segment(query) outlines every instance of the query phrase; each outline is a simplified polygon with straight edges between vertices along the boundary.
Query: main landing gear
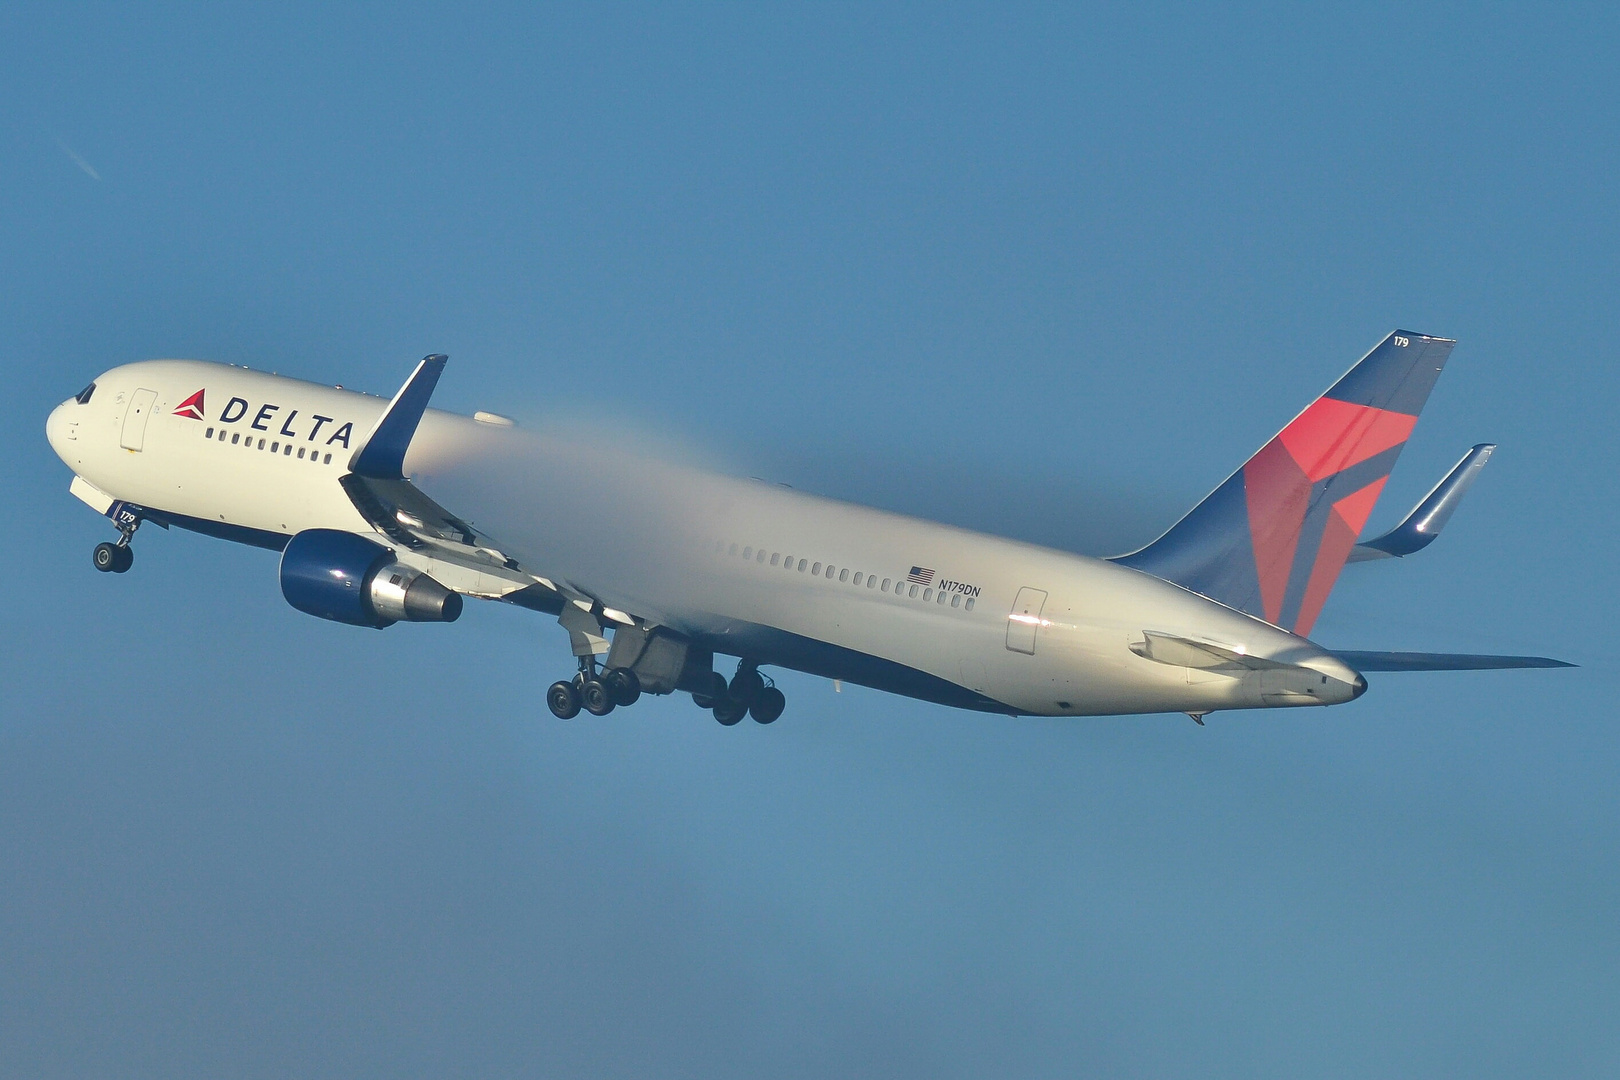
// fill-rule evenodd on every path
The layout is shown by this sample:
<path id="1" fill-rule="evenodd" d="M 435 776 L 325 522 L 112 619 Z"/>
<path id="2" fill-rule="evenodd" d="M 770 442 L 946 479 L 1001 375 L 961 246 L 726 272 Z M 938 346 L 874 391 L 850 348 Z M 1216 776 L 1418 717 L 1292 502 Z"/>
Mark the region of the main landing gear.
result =
<path id="1" fill-rule="evenodd" d="M 605 716 L 618 707 L 633 705 L 641 695 L 641 684 L 635 673 L 627 668 L 598 669 L 594 656 L 581 656 L 579 671 L 573 679 L 554 683 L 547 690 L 546 703 L 553 715 L 562 720 L 573 719 L 583 710 L 595 716 Z M 708 685 L 692 692 L 693 701 L 702 708 L 711 711 L 718 722 L 731 727 L 749 715 L 759 724 L 770 724 L 782 715 L 786 704 L 785 697 L 772 681 L 760 674 L 755 663 L 744 660 L 730 683 L 718 672 L 708 672 Z"/>
<path id="2" fill-rule="evenodd" d="M 97 570 L 102 572 L 125 573 L 131 568 L 133 561 L 133 552 L 130 541 L 139 525 L 139 519 L 135 518 L 127 523 L 120 523 L 120 539 L 115 543 L 105 542 L 97 544 L 93 551 L 93 564 Z"/>
<path id="3" fill-rule="evenodd" d="M 733 726 L 750 714 L 758 724 L 770 724 L 780 717 L 785 708 L 785 696 L 770 680 L 760 674 L 753 662 L 743 660 L 729 684 L 718 672 L 710 673 L 710 686 L 692 693 L 694 703 L 702 708 L 711 710 L 716 720 L 723 725 Z"/>
<path id="4" fill-rule="evenodd" d="M 583 709 L 595 716 L 605 716 L 619 706 L 630 706 L 640 699 L 641 689 L 639 680 L 633 671 L 626 669 L 610 669 L 598 672 L 594 657 L 580 657 L 580 672 L 572 680 L 553 683 L 548 689 L 546 697 L 548 707 L 558 719 L 571 719 Z"/>

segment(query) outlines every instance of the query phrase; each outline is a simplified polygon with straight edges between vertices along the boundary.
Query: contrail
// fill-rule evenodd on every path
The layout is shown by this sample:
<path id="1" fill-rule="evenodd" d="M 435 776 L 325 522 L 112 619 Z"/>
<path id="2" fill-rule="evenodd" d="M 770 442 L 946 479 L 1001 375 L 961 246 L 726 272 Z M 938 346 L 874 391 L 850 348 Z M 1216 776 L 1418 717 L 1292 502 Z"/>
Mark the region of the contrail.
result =
<path id="1" fill-rule="evenodd" d="M 100 182 L 101 178 L 95 169 L 82 157 L 76 152 L 59 136 L 53 136 L 54 140 L 61 150 L 87 175 L 94 180 Z"/>

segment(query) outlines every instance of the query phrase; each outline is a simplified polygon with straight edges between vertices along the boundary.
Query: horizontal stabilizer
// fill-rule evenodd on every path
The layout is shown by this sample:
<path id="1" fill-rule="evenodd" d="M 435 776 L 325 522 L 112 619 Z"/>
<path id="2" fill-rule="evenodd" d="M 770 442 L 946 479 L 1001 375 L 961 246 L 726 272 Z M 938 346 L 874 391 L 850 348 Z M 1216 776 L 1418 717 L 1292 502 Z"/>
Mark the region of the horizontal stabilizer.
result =
<path id="1" fill-rule="evenodd" d="M 1406 652 L 1348 651 L 1338 650 L 1333 654 L 1360 672 L 1487 670 L 1529 668 L 1560 668 L 1577 666 L 1566 662 L 1546 657 Z"/>
<path id="2" fill-rule="evenodd" d="M 352 473 L 375 479 L 402 479 L 405 454 L 420 422 L 447 360 L 444 354 L 432 354 L 423 359 L 410 377 L 394 397 L 368 437 L 352 456 L 349 468 Z"/>
<path id="3" fill-rule="evenodd" d="M 1351 552 L 1348 561 L 1353 562 L 1405 556 L 1421 550 L 1436 539 L 1465 494 L 1496 449 L 1496 444 L 1484 443 L 1472 447 L 1457 464 L 1413 509 L 1399 525 L 1374 539 L 1359 543 Z"/>

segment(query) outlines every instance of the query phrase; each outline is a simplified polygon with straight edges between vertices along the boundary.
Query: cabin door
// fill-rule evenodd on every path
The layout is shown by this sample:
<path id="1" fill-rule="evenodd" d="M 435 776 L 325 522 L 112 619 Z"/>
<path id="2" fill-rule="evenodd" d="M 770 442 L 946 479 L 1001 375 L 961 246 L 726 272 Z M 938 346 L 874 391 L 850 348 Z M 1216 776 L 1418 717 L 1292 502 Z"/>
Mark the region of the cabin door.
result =
<path id="1" fill-rule="evenodd" d="M 141 451 L 144 443 L 144 434 L 148 419 L 157 394 L 151 390 L 142 388 L 136 389 L 126 409 L 121 436 L 121 446 L 125 449 L 133 451 Z"/>
<path id="2" fill-rule="evenodd" d="M 1035 651 L 1037 632 L 1041 622 L 1041 613 L 1047 598 L 1046 591 L 1025 587 L 1019 590 L 1009 618 L 1005 647 L 1012 651 L 1033 655 Z"/>

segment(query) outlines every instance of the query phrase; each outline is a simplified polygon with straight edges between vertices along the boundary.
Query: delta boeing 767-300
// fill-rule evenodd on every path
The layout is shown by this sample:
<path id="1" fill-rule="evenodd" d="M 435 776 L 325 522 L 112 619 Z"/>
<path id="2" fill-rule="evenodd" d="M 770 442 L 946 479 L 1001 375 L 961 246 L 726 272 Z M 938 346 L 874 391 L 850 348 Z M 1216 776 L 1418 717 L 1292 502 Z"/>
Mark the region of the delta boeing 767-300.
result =
<path id="1" fill-rule="evenodd" d="M 361 627 L 385 627 L 400 620 L 454 622 L 466 597 L 504 601 L 557 617 L 569 634 L 578 671 L 548 687 L 547 706 L 561 719 L 632 705 L 642 693 L 685 692 L 723 724 L 776 721 L 786 699 L 761 669 L 784 667 L 960 708 L 1015 715 L 1066 716 L 1185 712 L 1197 720 L 1215 710 L 1334 705 L 1360 697 L 1369 671 L 1567 666 L 1541 657 L 1334 651 L 1308 638 L 1346 562 L 1410 555 L 1433 540 L 1494 448 L 1476 445 L 1398 527 L 1369 541 L 1359 536 L 1455 342 L 1399 330 L 1388 336 L 1165 534 L 1141 550 L 1109 559 L 1091 558 L 650 459 L 601 454 L 578 439 L 526 431 L 491 413 L 464 417 L 426 408 L 446 358 L 428 355 L 391 400 L 233 366 L 192 360 L 153 360 L 112 368 L 49 414 L 47 438 L 74 475 L 70 490 L 115 525 L 120 539 L 95 546 L 95 568 L 120 574 L 132 565 L 131 539 L 144 521 L 279 551 L 282 594 L 301 612 Z M 715 668 L 717 655 L 739 660 L 730 679 Z"/>

